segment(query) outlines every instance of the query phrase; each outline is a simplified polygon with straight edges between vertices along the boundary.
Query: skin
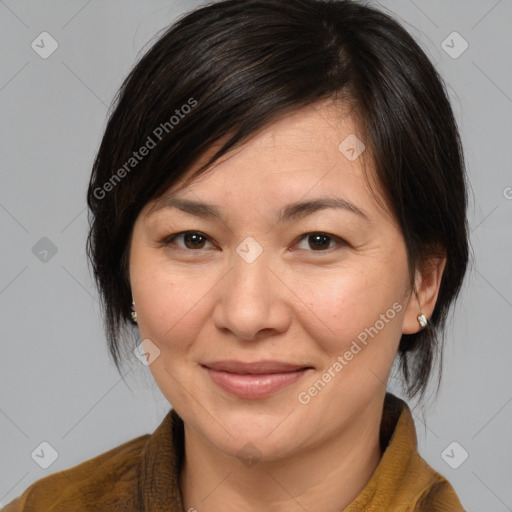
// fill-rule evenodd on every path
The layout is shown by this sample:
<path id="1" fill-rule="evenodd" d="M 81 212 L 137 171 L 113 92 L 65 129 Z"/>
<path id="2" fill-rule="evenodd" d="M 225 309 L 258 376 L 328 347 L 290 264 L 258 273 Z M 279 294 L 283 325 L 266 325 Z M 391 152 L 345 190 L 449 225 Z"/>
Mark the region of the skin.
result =
<path id="1" fill-rule="evenodd" d="M 346 158 L 337 147 L 350 134 L 358 134 L 354 118 L 332 101 L 323 101 L 282 117 L 218 161 L 213 168 L 178 193 L 179 197 L 216 204 L 225 219 L 204 218 L 151 202 L 143 210 L 135 222 L 130 250 L 130 279 L 142 339 L 149 339 L 161 352 L 149 367 L 159 388 L 185 422 L 185 456 L 180 481 L 185 510 L 212 511 L 237 511 L 340 510 L 356 499 L 380 461 L 379 429 L 387 382 L 402 333 L 413 333 L 420 329 L 417 317 L 421 310 L 428 318 L 434 309 L 445 259 L 432 259 L 428 272 L 416 272 L 416 295 L 410 287 L 406 249 L 400 229 L 375 181 L 372 186 L 381 196 L 380 206 L 364 180 L 363 165 L 373 176 L 369 146 L 354 162 Z M 264 399 L 242 399 L 229 395 L 215 384 L 199 363 L 223 359 L 250 361 L 273 359 L 314 367 L 297 382 Z M 350 348 L 353 341 L 398 302 L 401 309 L 307 404 L 299 403 L 298 394 L 309 389 Z M 327 196 L 346 199 L 366 213 L 368 220 L 345 209 L 324 208 L 303 218 L 277 222 L 277 212 L 289 203 Z M 250 235 L 262 247 L 262 253 L 249 264 L 235 250 Z M 236 454 L 248 442 L 258 461 L 249 468 Z M 161 239 L 188 230 L 200 232 L 199 243 L 181 235 L 166 245 Z M 320 232 L 333 235 L 317 250 L 314 238 L 303 235 Z M 182 178 L 181 183 L 210 156 L 210 150 Z"/>

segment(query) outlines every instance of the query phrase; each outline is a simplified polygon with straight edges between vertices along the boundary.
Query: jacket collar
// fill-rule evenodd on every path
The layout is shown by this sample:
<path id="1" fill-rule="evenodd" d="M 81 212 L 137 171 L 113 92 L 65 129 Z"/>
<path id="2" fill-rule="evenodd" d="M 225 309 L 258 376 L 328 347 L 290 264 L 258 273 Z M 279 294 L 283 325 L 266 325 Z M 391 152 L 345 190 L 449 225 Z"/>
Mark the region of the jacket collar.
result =
<path id="1" fill-rule="evenodd" d="M 174 409 L 171 409 L 162 422 L 148 439 L 142 458 L 141 476 L 139 487 L 139 496 L 142 501 L 144 512 L 182 512 L 183 508 L 179 483 L 179 476 L 183 459 L 184 447 L 184 422 Z"/>
<path id="2" fill-rule="evenodd" d="M 380 439 L 383 455 L 370 480 L 357 497 L 343 512 L 358 512 L 374 510 L 404 510 L 413 501 L 438 477 L 445 480 L 431 469 L 417 452 L 417 441 L 413 419 L 406 402 L 387 392 L 385 398 L 380 433 Z M 183 508 L 179 483 L 179 477 L 184 451 L 184 422 L 172 408 L 148 440 L 143 453 L 139 494 L 145 512 L 182 512 Z M 454 504 L 458 503 L 455 493 L 449 490 L 450 497 Z"/>

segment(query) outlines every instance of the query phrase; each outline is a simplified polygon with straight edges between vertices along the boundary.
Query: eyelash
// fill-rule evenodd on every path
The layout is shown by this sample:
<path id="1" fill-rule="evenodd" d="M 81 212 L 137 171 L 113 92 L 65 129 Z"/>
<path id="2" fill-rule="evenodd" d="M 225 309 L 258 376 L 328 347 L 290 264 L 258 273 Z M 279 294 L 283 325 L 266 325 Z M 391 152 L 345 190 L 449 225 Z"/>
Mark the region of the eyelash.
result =
<path id="1" fill-rule="evenodd" d="M 185 231 L 166 236 L 159 241 L 160 244 L 167 247 L 172 245 L 176 245 L 174 242 L 178 237 L 190 234 L 198 235 L 211 243 L 211 241 L 207 235 L 199 231 Z M 329 238 L 333 241 L 338 243 L 336 244 L 341 247 L 345 246 L 346 247 L 350 245 L 347 242 L 339 237 L 325 232 L 309 232 L 299 236 L 298 243 L 310 236 L 316 235 Z M 201 252 L 202 248 L 196 249 L 190 249 L 183 247 L 177 246 L 175 250 L 181 250 L 187 252 Z M 320 249 L 318 250 L 307 250 L 307 252 L 318 253 L 327 252 L 331 252 L 332 247 L 325 250 Z"/>

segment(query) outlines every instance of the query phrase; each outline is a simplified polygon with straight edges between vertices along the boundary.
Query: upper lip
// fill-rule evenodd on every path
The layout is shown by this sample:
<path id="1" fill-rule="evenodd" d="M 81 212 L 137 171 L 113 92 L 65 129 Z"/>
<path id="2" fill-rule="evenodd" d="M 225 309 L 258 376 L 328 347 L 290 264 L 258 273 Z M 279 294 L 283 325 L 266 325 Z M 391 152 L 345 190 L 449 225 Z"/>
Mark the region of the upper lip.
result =
<path id="1" fill-rule="evenodd" d="M 247 362 L 231 360 L 224 360 L 220 361 L 202 363 L 203 366 L 213 370 L 239 374 L 266 374 L 291 372 L 312 367 L 307 365 L 268 360 L 253 362 Z"/>

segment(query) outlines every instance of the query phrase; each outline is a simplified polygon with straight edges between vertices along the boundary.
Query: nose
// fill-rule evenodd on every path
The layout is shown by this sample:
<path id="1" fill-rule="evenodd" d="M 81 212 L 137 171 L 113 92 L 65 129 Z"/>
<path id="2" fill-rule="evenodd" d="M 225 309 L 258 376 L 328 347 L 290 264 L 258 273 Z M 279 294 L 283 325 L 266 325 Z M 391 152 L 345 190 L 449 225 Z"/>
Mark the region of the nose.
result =
<path id="1" fill-rule="evenodd" d="M 262 255 L 250 264 L 235 254 L 233 267 L 219 284 L 218 295 L 219 299 L 213 311 L 213 322 L 218 329 L 229 330 L 239 339 L 248 340 L 256 340 L 274 334 L 281 334 L 288 329 L 290 322 L 290 307 L 286 299 L 292 293 L 279 278 L 276 269 L 270 267 L 267 256 Z"/>

